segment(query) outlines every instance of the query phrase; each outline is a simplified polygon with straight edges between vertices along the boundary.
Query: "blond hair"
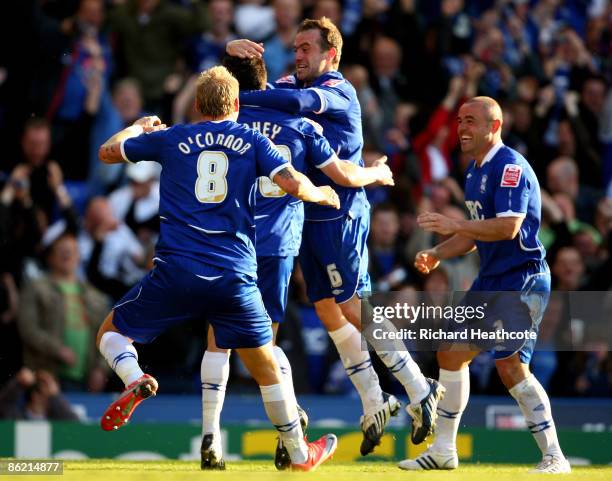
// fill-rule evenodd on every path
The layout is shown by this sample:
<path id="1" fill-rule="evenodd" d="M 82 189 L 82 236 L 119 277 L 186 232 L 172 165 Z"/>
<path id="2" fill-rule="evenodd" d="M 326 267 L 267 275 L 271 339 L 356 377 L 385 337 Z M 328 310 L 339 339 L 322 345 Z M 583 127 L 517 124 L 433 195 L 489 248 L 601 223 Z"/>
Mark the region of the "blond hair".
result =
<path id="1" fill-rule="evenodd" d="M 196 106 L 199 113 L 206 117 L 219 118 L 226 117 L 234 112 L 234 105 L 239 93 L 239 86 L 238 82 L 225 67 L 220 66 L 216 66 L 200 73 L 197 81 L 196 100 Z"/>
<path id="2" fill-rule="evenodd" d="M 328 51 L 332 47 L 336 50 L 336 54 L 333 60 L 333 64 L 336 69 L 339 65 L 343 43 L 342 35 L 336 25 L 327 17 L 324 16 L 319 19 L 307 19 L 302 22 L 298 28 L 298 32 L 302 32 L 308 30 L 320 30 L 320 46 L 322 51 Z"/>

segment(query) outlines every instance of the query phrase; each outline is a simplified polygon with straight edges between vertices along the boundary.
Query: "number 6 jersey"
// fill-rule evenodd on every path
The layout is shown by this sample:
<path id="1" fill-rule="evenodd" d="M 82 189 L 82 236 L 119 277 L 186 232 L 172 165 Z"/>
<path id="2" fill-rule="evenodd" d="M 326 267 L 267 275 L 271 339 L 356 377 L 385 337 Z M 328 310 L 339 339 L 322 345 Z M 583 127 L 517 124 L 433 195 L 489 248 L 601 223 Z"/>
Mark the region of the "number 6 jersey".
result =
<path id="1" fill-rule="evenodd" d="M 254 215 L 256 179 L 262 175 L 271 178 L 289 164 L 267 138 L 255 130 L 229 120 L 182 125 L 128 139 L 121 144 L 122 155 L 126 161 L 154 160 L 162 165 L 160 181 L 160 235 L 156 248 L 156 256 L 159 260 L 171 262 L 195 274 L 201 274 L 207 264 L 243 273 L 256 278 L 255 229 Z"/>
<path id="2" fill-rule="evenodd" d="M 541 199 L 539 183 L 531 167 L 525 158 L 511 148 L 499 143 L 490 150 L 479 168 L 473 160 L 466 171 L 465 202 L 471 220 L 481 220 L 499 217 L 525 217 L 517 236 L 511 240 L 489 242 L 475 241 L 481 261 L 479 276 L 499 275 L 517 268 L 530 261 L 539 261 L 545 259 L 545 249 L 537 237 L 541 222 Z"/>

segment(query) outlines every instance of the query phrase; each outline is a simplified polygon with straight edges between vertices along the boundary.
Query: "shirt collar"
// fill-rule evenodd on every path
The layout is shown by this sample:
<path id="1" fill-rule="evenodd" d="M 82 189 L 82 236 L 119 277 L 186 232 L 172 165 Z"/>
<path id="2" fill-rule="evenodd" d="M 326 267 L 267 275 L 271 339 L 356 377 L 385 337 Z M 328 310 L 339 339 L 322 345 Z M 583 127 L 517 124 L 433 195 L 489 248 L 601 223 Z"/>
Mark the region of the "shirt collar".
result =
<path id="1" fill-rule="evenodd" d="M 484 158 L 480 166 L 481 167 L 492 159 L 497 153 L 504 145 L 502 141 L 500 141 L 494 145 L 488 152 Z"/>

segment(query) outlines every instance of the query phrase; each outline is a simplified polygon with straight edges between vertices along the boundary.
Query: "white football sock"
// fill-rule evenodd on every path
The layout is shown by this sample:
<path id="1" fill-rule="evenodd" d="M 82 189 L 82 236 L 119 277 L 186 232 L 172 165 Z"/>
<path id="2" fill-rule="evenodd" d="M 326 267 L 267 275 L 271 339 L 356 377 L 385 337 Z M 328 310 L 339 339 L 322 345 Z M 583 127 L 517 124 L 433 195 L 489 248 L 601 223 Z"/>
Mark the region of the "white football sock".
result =
<path id="1" fill-rule="evenodd" d="M 225 396 L 227 382 L 229 377 L 230 367 L 230 352 L 214 352 L 206 351 L 202 359 L 201 368 L 202 415 L 202 435 L 209 434 L 213 434 L 214 450 L 220 458 L 222 455 L 222 450 L 220 426 L 220 417 Z"/>
<path id="2" fill-rule="evenodd" d="M 285 383 L 266 386 L 260 386 L 262 397 L 267 415 L 279 433 L 282 443 L 286 448 L 290 456 L 292 463 L 299 464 L 306 462 L 308 455 L 308 449 L 302 431 L 295 401 L 290 395 Z"/>
<path id="3" fill-rule="evenodd" d="M 361 399 L 363 407 L 364 413 L 372 413 L 378 410 L 383 402 L 382 391 L 379 384 L 379 379 L 373 368 L 369 352 L 362 349 L 361 334 L 352 324 L 348 323 L 336 331 L 329 331 L 329 334 L 337 349 L 342 363 L 351 381 L 355 387 Z"/>
<path id="4" fill-rule="evenodd" d="M 296 399 L 293 383 L 292 374 L 292 369 L 288 359 L 286 355 L 282 349 L 278 346 L 274 346 L 273 349 L 274 354 L 279 366 L 282 376 L 282 381 L 286 386 L 287 392 L 290 398 Z"/>
<path id="5" fill-rule="evenodd" d="M 121 379 L 124 383 L 126 387 L 144 375 L 138 363 L 138 355 L 136 350 L 128 338 L 117 332 L 107 331 L 101 338 L 99 350 L 109 365 Z"/>
<path id="6" fill-rule="evenodd" d="M 364 334 L 367 340 L 374 349 L 379 357 L 391 372 L 404 387 L 412 404 L 418 403 L 426 397 L 430 391 L 430 386 L 427 382 L 418 365 L 414 361 L 401 340 L 397 339 L 392 340 L 388 339 L 378 339 L 372 334 L 373 329 L 381 329 L 385 332 L 397 332 L 395 327 L 390 321 L 386 320 L 381 323 L 371 324 Z"/>
<path id="7" fill-rule="evenodd" d="M 444 398 L 439 401 L 437 411 L 436 433 L 434 442 L 432 448 L 434 452 L 442 454 L 456 454 L 456 438 L 460 423 L 461 416 L 468 402 L 470 390 L 469 368 L 467 367 L 458 371 L 450 371 L 443 369 L 439 369 L 439 382 L 447 389 Z"/>
<path id="8" fill-rule="evenodd" d="M 549 398 L 546 392 L 532 373 L 530 376 L 513 387 L 509 391 L 517 402 L 525 418 L 527 425 L 543 455 L 549 454 L 557 456 L 564 457 L 560 447 L 552 414 Z"/>

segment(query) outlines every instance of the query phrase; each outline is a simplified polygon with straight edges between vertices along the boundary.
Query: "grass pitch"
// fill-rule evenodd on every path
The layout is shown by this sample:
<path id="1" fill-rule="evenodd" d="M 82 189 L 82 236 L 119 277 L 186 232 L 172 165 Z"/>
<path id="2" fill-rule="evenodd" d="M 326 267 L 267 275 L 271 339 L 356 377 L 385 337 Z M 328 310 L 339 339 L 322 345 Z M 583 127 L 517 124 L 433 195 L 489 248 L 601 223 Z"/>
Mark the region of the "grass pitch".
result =
<path id="1" fill-rule="evenodd" d="M 411 472 L 399 470 L 394 463 L 382 462 L 371 463 L 361 462 L 343 463 L 330 461 L 313 473 L 292 473 L 276 471 L 271 461 L 249 461 L 229 462 L 225 472 L 212 471 L 202 472 L 199 468 L 199 461 L 142 461 L 88 460 L 86 461 L 66 461 L 64 465 L 64 475 L 60 478 L 45 476 L 50 479 L 96 481 L 168 481 L 214 479 L 221 481 L 274 481 L 303 479 L 307 477 L 329 481 L 397 481 L 414 480 L 418 481 L 441 480 L 455 481 L 480 480 L 508 481 L 550 479 L 551 475 L 531 475 L 526 472 L 534 466 L 512 465 L 489 465 L 463 464 L 455 471 L 421 472 Z M 600 467 L 575 467 L 571 475 L 562 475 L 561 479 L 570 480 L 612 480 L 612 466 Z M 32 478 L 41 479 L 40 475 Z"/>

